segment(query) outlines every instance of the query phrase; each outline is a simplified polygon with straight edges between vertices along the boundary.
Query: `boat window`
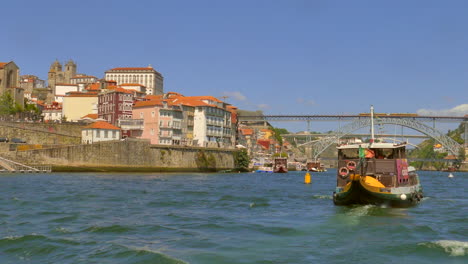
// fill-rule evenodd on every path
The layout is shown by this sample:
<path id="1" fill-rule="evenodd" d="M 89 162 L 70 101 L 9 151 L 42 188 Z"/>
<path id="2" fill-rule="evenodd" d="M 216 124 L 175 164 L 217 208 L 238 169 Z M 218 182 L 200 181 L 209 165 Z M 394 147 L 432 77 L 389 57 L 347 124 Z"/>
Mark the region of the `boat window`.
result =
<path id="1" fill-rule="evenodd" d="M 395 154 L 396 158 L 400 158 L 401 159 L 406 158 L 406 155 L 405 148 L 398 148 L 396 149 L 395 150 Z"/>
<path id="2" fill-rule="evenodd" d="M 394 150 L 395 149 L 376 149 L 376 158 L 379 159 L 394 159 L 396 156 Z"/>
<path id="3" fill-rule="evenodd" d="M 339 155 L 340 159 L 359 159 L 359 149 L 343 149 L 339 150 Z"/>

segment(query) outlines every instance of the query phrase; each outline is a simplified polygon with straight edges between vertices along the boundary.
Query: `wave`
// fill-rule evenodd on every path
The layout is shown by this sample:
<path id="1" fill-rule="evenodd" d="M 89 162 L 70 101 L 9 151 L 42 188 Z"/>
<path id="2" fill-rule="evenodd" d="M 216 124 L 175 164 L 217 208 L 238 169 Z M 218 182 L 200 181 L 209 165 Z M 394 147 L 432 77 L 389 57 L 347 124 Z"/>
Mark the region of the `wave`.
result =
<path id="1" fill-rule="evenodd" d="M 112 225 L 108 226 L 93 226 L 88 228 L 84 230 L 85 232 L 102 233 L 124 233 L 130 231 L 134 230 L 133 229 L 127 226 L 117 225 Z"/>
<path id="2" fill-rule="evenodd" d="M 186 264 L 188 263 L 157 251 L 150 249 L 146 247 L 141 248 L 137 247 L 131 247 L 113 244 L 100 249 L 95 253 L 90 255 L 88 259 L 90 260 L 103 258 L 107 260 L 110 259 L 114 259 L 120 263 L 147 263 L 170 264 Z"/>
<path id="3" fill-rule="evenodd" d="M 460 256 L 464 256 L 468 255 L 468 242 L 463 241 L 451 240 L 440 240 L 436 241 L 417 244 L 420 245 L 425 246 L 429 248 L 438 248 L 442 249 L 451 256 L 457 257 Z"/>
<path id="4" fill-rule="evenodd" d="M 331 195 L 312 195 L 311 198 L 314 199 L 321 199 L 332 200 L 333 198 L 333 196 Z"/>
<path id="5" fill-rule="evenodd" d="M 50 238 L 46 236 L 33 233 L 32 234 L 20 236 L 7 236 L 1 239 L 0 240 L 0 244 L 3 243 L 17 243 L 30 241 L 39 240 L 46 240 L 52 242 L 56 242 L 74 245 L 78 245 L 79 243 L 72 240 L 64 239 L 56 239 Z"/>

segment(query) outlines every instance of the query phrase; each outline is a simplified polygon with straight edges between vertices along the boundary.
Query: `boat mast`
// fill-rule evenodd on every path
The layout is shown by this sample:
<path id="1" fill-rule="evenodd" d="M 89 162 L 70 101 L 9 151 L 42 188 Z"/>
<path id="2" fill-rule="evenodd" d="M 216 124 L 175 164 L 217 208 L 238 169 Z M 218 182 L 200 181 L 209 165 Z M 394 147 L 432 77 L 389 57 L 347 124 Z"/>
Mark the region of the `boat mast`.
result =
<path id="1" fill-rule="evenodd" d="M 371 144 L 374 143 L 374 118 L 373 120 L 374 112 L 374 108 L 372 104 L 370 109 L 371 113 L 371 138 L 370 142 Z"/>

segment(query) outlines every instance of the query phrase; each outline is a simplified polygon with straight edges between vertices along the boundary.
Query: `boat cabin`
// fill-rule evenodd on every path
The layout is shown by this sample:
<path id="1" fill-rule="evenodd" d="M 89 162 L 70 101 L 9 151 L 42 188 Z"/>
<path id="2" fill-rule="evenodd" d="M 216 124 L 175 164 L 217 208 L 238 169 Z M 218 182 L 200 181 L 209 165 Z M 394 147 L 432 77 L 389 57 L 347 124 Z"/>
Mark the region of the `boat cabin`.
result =
<path id="1" fill-rule="evenodd" d="M 387 187 L 396 187 L 413 185 L 418 183 L 417 176 L 408 172 L 408 166 L 406 156 L 405 143 L 400 144 L 386 143 L 363 143 L 361 144 L 341 145 L 337 147 L 338 151 L 338 165 L 337 186 L 341 187 L 346 185 L 350 180 L 349 174 L 356 174 L 374 177 Z"/>

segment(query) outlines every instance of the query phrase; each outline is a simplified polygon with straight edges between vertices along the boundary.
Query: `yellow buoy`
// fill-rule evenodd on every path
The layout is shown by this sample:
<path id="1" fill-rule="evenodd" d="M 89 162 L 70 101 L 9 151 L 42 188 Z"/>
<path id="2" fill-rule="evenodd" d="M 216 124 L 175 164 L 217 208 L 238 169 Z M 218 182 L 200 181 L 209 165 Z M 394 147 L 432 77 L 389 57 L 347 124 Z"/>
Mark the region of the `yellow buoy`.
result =
<path id="1" fill-rule="evenodd" d="M 304 179 L 304 183 L 306 184 L 310 184 L 311 182 L 311 175 L 307 172 L 305 175 Z"/>

